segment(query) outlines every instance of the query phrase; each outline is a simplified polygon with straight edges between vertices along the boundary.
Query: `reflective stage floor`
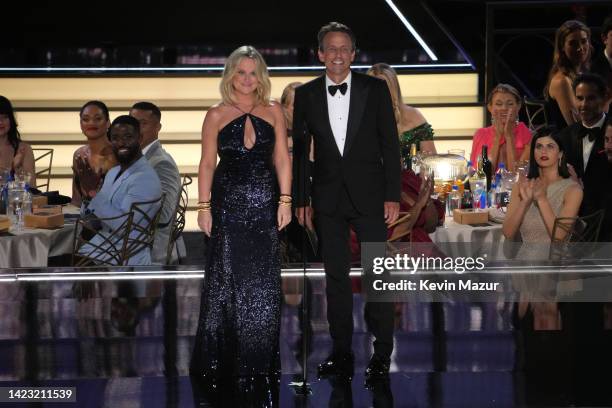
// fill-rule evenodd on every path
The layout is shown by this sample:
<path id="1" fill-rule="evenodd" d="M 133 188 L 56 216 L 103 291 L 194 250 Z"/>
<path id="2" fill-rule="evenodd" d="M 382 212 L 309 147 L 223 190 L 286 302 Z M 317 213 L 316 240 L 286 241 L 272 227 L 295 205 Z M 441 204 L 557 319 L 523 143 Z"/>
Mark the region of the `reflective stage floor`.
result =
<path id="1" fill-rule="evenodd" d="M 331 346 L 325 314 L 324 281 L 322 277 L 311 278 L 307 286 L 310 305 L 306 320 L 312 332 L 309 345 L 304 349 L 300 314 L 303 297 L 298 282 L 301 278 L 285 277 L 280 345 L 282 372 L 278 394 L 280 407 L 388 407 L 612 406 L 611 376 L 612 362 L 612 341 L 609 330 L 604 330 L 607 309 L 601 304 L 561 305 L 549 320 L 539 312 L 535 319 L 531 311 L 518 320 L 515 304 L 501 301 L 484 303 L 409 303 L 396 305 L 395 351 L 392 357 L 390 384 L 379 384 L 370 391 L 364 387 L 364 371 L 371 354 L 371 339 L 365 328 L 361 295 L 355 293 L 353 349 L 356 355 L 355 377 L 351 383 L 316 380 L 315 366 L 327 357 Z M 0 387 L 43 386 L 55 387 L 64 386 L 76 387 L 77 404 L 29 403 L 7 403 L 1 406 L 143 407 L 147 408 L 209 406 L 200 400 L 189 375 L 189 365 L 199 311 L 201 279 L 172 280 L 20 282 L 0 282 Z M 292 383 L 300 383 L 304 351 L 307 355 L 308 381 L 311 392 L 307 397 L 296 395 Z M 534 330 L 534 326 L 554 325 L 558 315 L 567 317 L 563 330 Z"/>

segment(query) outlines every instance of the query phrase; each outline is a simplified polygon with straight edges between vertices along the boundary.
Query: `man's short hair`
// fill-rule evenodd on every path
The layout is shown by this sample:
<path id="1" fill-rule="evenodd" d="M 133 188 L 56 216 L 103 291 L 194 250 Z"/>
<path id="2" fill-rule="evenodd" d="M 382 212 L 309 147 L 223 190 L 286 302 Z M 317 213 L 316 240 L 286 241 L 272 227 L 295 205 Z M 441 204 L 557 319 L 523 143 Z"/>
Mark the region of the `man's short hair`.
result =
<path id="1" fill-rule="evenodd" d="M 604 21 L 601 28 L 601 35 L 606 36 L 607 36 L 609 31 L 612 30 L 612 14 L 611 14 L 607 16 Z"/>
<path id="2" fill-rule="evenodd" d="M 341 23 L 337 22 L 331 22 L 321 27 L 318 33 L 318 46 L 320 51 L 324 51 L 323 41 L 325 37 L 328 33 L 335 32 L 339 32 L 347 34 L 350 37 L 352 45 L 352 50 L 355 51 L 356 47 L 356 38 L 352 30 L 347 26 Z"/>
<path id="3" fill-rule="evenodd" d="M 577 86 L 583 83 L 585 83 L 595 86 L 596 90 L 600 97 L 605 98 L 607 91 L 607 86 L 604 80 L 599 75 L 592 73 L 585 73 L 577 76 L 573 82 L 572 86 L 575 93 Z"/>
<path id="4" fill-rule="evenodd" d="M 131 109 L 135 109 L 139 110 L 150 111 L 160 122 L 161 120 L 161 112 L 159 108 L 154 104 L 150 102 L 142 101 L 134 104 L 131 108 Z"/>
<path id="5" fill-rule="evenodd" d="M 132 126 L 135 130 L 137 135 L 139 135 L 140 131 L 140 124 L 138 120 L 131 116 L 127 115 L 120 115 L 112 121 L 111 126 L 109 129 L 108 134 L 108 138 L 110 139 L 111 132 L 109 131 L 116 125 L 127 125 Z"/>

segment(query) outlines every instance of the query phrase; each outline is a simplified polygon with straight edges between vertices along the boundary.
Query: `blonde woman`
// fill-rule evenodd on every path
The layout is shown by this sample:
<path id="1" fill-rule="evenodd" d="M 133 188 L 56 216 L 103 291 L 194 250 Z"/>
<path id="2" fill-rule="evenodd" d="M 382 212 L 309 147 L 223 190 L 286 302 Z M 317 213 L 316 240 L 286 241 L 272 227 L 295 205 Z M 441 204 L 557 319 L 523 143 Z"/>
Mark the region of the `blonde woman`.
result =
<path id="1" fill-rule="evenodd" d="M 429 154 L 436 154 L 436 150 L 433 139 L 434 133 L 432 126 L 426 120 L 419 110 L 403 103 L 402 96 L 397 74 L 393 68 L 385 63 L 378 63 L 373 65 L 367 72 L 368 75 L 376 77 L 385 80 L 390 90 L 401 148 L 403 159 L 406 160 L 406 156 L 410 151 L 411 144 L 416 144 L 417 150 Z"/>
<path id="2" fill-rule="evenodd" d="M 280 100 L 285 116 L 287 127 L 287 131 L 289 147 L 289 151 L 292 152 L 293 141 L 292 139 L 293 117 L 294 101 L 295 93 L 295 89 L 303 83 L 299 82 L 292 82 L 287 85 L 284 89 Z"/>
<path id="3" fill-rule="evenodd" d="M 291 221 L 291 169 L 287 145 L 286 121 L 280 104 L 270 101 L 270 82 L 265 62 L 259 52 L 251 46 L 241 46 L 227 58 L 220 87 L 222 101 L 208 110 L 202 128 L 202 154 L 199 169 L 199 183 L 198 224 L 209 239 L 200 317 L 191 369 L 192 375 L 215 382 L 222 378 L 236 378 L 239 386 L 254 387 L 251 381 L 264 381 L 267 385 L 271 376 L 275 376 L 280 368 L 277 363 L 281 292 L 279 246 L 279 231 Z M 234 394 L 235 399 L 247 395 L 246 391 Z M 243 406 L 242 401 L 238 400 L 230 406 Z"/>

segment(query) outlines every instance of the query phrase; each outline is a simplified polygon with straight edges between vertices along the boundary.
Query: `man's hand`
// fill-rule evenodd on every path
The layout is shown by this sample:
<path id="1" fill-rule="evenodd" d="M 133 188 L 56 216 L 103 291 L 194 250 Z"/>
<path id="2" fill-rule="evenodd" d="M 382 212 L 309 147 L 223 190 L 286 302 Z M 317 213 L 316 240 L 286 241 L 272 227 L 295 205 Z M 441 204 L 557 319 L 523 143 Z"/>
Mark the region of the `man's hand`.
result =
<path id="1" fill-rule="evenodd" d="M 313 211 L 311 206 L 307 206 L 305 207 L 297 207 L 295 210 L 295 214 L 297 218 L 300 225 L 312 230 L 314 229 L 312 219 Z"/>
<path id="2" fill-rule="evenodd" d="M 576 170 L 575 169 L 572 165 L 568 163 L 567 165 L 568 171 L 570 175 L 570 178 L 577 183 L 582 187 L 584 187 L 582 181 L 577 174 Z"/>
<path id="3" fill-rule="evenodd" d="M 399 213 L 399 202 L 393 202 L 388 201 L 384 202 L 384 213 L 385 221 L 387 225 L 391 224 L 397 220 Z"/>

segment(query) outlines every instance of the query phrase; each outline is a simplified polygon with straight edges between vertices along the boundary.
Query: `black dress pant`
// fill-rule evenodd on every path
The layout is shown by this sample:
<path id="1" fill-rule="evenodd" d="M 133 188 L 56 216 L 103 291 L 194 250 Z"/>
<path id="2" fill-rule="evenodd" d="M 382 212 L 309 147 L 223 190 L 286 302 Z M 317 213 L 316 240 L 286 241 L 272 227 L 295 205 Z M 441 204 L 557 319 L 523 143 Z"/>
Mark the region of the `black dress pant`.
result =
<path id="1" fill-rule="evenodd" d="M 320 241 L 326 277 L 327 316 L 335 353 L 345 353 L 351 350 L 353 327 L 352 311 L 353 307 L 353 298 L 351 281 L 349 276 L 351 256 L 349 242 L 351 225 L 354 229 L 360 242 L 385 242 L 387 237 L 387 231 L 382 208 L 380 213 L 375 215 L 363 215 L 356 210 L 347 191 L 343 188 L 336 211 L 332 214 L 315 213 L 315 220 Z M 375 354 L 384 359 L 389 359 L 393 348 L 393 327 L 394 323 L 393 302 L 367 302 L 365 308 L 365 319 L 367 326 L 375 337 L 374 346 Z"/>

